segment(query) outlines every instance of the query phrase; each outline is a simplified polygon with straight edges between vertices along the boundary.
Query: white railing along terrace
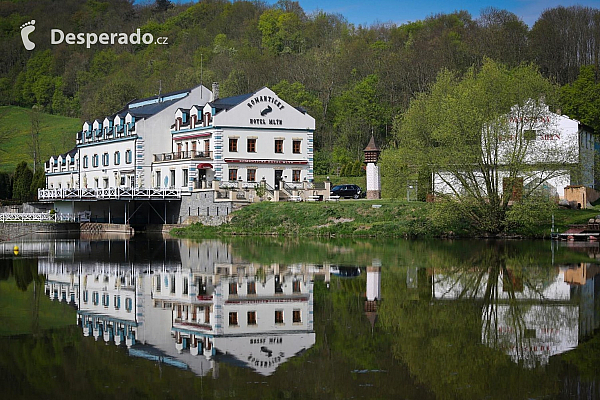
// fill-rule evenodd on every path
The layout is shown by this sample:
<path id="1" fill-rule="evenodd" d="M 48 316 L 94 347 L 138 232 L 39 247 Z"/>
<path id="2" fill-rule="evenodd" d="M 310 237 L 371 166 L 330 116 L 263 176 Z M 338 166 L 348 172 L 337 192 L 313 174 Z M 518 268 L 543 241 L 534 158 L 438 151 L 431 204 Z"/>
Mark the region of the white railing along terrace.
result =
<path id="1" fill-rule="evenodd" d="M 38 189 L 38 200 L 59 200 L 82 199 L 90 200 L 94 199 L 98 200 L 111 199 L 181 199 L 181 188 L 141 188 L 120 187 L 116 188 L 66 188 L 44 189 Z"/>

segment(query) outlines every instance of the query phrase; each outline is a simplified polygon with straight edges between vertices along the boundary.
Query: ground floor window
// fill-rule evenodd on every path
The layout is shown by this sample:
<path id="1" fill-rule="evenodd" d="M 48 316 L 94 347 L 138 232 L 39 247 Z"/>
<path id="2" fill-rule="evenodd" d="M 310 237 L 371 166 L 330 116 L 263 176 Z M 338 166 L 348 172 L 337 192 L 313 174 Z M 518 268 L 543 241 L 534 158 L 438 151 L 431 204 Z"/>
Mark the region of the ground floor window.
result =
<path id="1" fill-rule="evenodd" d="M 283 324 L 284 321 L 283 310 L 276 310 L 275 313 L 275 323 L 278 324 Z"/>
<path id="2" fill-rule="evenodd" d="M 229 294 L 232 295 L 237 295 L 237 283 L 233 282 L 229 284 Z"/>
<path id="3" fill-rule="evenodd" d="M 248 282 L 247 285 L 247 293 L 248 295 L 252 295 L 256 294 L 256 286 L 255 282 Z"/>
<path id="4" fill-rule="evenodd" d="M 293 311 L 293 323 L 301 323 L 301 311 L 298 309 L 294 310 Z"/>
<path id="5" fill-rule="evenodd" d="M 247 182 L 255 182 L 256 180 L 256 170 L 254 169 L 248 169 L 247 172 Z"/>
<path id="6" fill-rule="evenodd" d="M 300 175 L 301 171 L 299 170 L 293 170 L 292 173 L 292 181 L 295 182 L 300 182 Z"/>
<path id="7" fill-rule="evenodd" d="M 229 169 L 229 181 L 237 181 L 237 174 L 238 170 L 236 169 Z"/>
<path id="8" fill-rule="evenodd" d="M 249 311 L 247 315 L 248 317 L 248 325 L 257 325 L 256 315 L 256 311 Z"/>
<path id="9" fill-rule="evenodd" d="M 183 169 L 183 180 L 182 185 L 183 187 L 187 187 L 188 185 L 188 178 L 189 180 L 188 173 L 189 173 L 188 169 Z"/>

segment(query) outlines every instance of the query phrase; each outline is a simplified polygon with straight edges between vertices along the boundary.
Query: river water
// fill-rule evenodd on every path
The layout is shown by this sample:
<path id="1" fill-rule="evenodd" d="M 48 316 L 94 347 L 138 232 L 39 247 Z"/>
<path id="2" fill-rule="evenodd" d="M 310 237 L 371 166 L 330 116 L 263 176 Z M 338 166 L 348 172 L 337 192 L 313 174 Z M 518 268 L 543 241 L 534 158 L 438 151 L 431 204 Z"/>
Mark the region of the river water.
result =
<path id="1" fill-rule="evenodd" d="M 33 236 L 0 245 L 0 382 L 5 398 L 51 398 L 344 399 L 600 399 L 600 338 L 594 336 L 600 325 L 600 265 L 595 263 L 600 251 L 597 243 L 554 243 L 547 241 L 418 241 L 314 240 L 267 238 L 238 238 L 196 241 L 145 236 L 124 237 L 63 237 Z"/>

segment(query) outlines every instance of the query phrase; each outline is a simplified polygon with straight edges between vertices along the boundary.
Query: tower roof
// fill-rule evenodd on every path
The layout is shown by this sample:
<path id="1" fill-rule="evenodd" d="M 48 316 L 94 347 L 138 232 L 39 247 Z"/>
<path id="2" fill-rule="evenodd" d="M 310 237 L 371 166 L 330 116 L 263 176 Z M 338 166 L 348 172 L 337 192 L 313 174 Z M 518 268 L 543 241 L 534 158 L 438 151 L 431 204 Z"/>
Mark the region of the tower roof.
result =
<path id="1" fill-rule="evenodd" d="M 380 148 L 376 145 L 375 140 L 373 134 L 367 146 L 364 150 L 365 151 L 380 151 Z"/>

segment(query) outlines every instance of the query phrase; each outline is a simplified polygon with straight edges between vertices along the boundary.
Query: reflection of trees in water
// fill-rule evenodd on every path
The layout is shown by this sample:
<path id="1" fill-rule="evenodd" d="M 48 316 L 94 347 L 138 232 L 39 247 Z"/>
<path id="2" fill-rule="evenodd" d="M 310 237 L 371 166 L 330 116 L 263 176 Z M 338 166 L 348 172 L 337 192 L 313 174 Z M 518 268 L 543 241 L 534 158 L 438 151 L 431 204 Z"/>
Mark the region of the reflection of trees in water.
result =
<path id="1" fill-rule="evenodd" d="M 525 252 L 514 252 L 513 248 L 505 243 L 494 243 L 494 245 L 475 253 L 464 262 L 452 268 L 439 268 L 444 274 L 447 286 L 460 288 L 457 299 L 474 301 L 481 305 L 482 337 L 483 343 L 493 348 L 505 351 L 516 361 L 530 367 L 547 363 L 549 356 L 555 352 L 564 351 L 565 342 L 577 342 L 577 311 L 570 302 L 567 288 L 561 292 L 556 284 L 558 269 L 540 266 L 537 261 Z"/>
<path id="2" fill-rule="evenodd" d="M 548 273 L 546 267 L 537 265 L 535 256 L 525 248 L 514 247 L 510 244 L 492 242 L 467 249 L 463 246 L 430 248 L 428 261 L 422 265 L 428 267 L 429 283 L 435 290 L 442 286 L 447 296 L 432 302 L 431 299 L 415 301 L 409 290 L 402 290 L 406 278 L 404 270 L 394 270 L 384 276 L 384 301 L 380 310 L 381 321 L 396 339 L 393 346 L 395 355 L 407 363 L 415 376 L 430 387 L 441 398 L 523 398 L 549 394 L 554 387 L 550 376 L 541 369 L 525 369 L 511 361 L 504 350 L 495 347 L 505 345 L 496 331 L 500 323 L 498 308 L 507 309 L 507 320 L 521 356 L 528 349 L 527 322 L 528 311 L 534 302 L 522 299 L 525 293 L 543 297 L 543 289 L 553 281 L 556 271 Z M 487 338 L 488 343 L 482 345 L 482 338 Z M 440 281 L 432 281 L 437 277 L 441 277 Z M 419 291 L 423 282 L 419 280 Z"/>

